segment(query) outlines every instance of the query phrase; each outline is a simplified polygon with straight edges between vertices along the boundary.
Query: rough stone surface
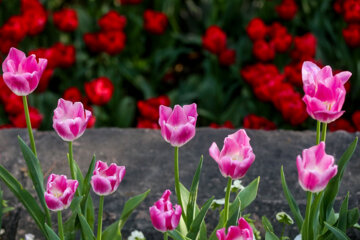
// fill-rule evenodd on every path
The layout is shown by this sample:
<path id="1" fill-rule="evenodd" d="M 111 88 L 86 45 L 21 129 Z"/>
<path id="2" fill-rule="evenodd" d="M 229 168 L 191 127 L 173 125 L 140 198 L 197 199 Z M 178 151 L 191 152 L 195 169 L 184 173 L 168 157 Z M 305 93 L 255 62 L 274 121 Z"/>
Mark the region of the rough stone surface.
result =
<path id="1" fill-rule="evenodd" d="M 121 129 L 109 128 L 105 129 L 87 130 L 81 138 L 74 142 L 74 157 L 84 172 L 87 168 L 94 153 L 98 159 L 126 166 L 126 175 L 118 190 L 110 196 L 105 198 L 104 217 L 104 226 L 108 225 L 119 217 L 124 202 L 130 197 L 151 189 L 149 196 L 136 210 L 124 227 L 123 234 L 126 238 L 132 230 L 138 229 L 142 231 L 148 239 L 161 239 L 161 235 L 153 229 L 148 213 L 148 209 L 161 195 L 167 187 L 174 192 L 173 163 L 173 148 L 161 138 L 160 132 L 155 130 Z M 314 145 L 315 133 L 310 131 L 301 132 L 289 131 L 257 131 L 247 130 L 257 158 L 242 181 L 246 185 L 258 176 L 261 176 L 260 185 L 257 199 L 246 209 L 259 224 L 263 215 L 267 216 L 275 225 L 275 229 L 278 233 L 282 227 L 274 222 L 276 212 L 283 210 L 290 212 L 281 189 L 280 168 L 283 164 L 288 184 L 302 211 L 304 211 L 306 195 L 297 182 L 296 157 L 303 149 Z M 224 197 L 224 189 L 226 185 L 226 179 L 222 177 L 215 162 L 209 156 L 208 149 L 214 140 L 222 148 L 224 137 L 234 131 L 223 129 L 217 130 L 205 128 L 199 128 L 193 140 L 180 149 L 180 178 L 185 186 L 190 187 L 193 175 L 201 155 L 204 154 L 204 163 L 201 175 L 198 199 L 201 205 L 212 196 L 218 199 Z M 35 132 L 35 138 L 38 154 L 46 179 L 51 172 L 70 176 L 66 158 L 67 144 L 58 137 L 55 132 Z M 18 134 L 28 143 L 28 138 L 26 130 L 0 130 L 0 163 L 16 176 L 26 189 L 32 189 L 31 183 L 26 175 L 26 167 L 17 140 Z M 34 233 L 37 239 L 41 239 L 39 231 L 26 212 L 16 200 L 12 193 L 1 182 L 1 187 L 4 191 L 4 196 L 16 209 L 4 218 L 4 224 L 6 232 L 2 239 L 20 239 L 26 233 Z M 337 202 L 341 201 L 345 194 L 350 190 L 350 207 L 359 207 L 360 197 L 360 151 L 358 147 L 345 173 Z M 326 151 L 338 159 L 355 137 L 360 135 L 340 131 L 328 134 Z M 207 218 L 209 223 L 208 228 L 213 229 L 219 211 L 210 211 Z M 297 232 L 296 227 L 285 230 L 293 238 Z M 351 239 L 360 239 L 359 231 L 355 231 L 351 233 Z M 93 196 L 96 207 L 99 199 L 97 196 Z M 172 200 L 177 199 L 173 193 Z M 52 214 L 55 222 L 56 214 Z M 69 215 L 68 210 L 64 215 Z"/>

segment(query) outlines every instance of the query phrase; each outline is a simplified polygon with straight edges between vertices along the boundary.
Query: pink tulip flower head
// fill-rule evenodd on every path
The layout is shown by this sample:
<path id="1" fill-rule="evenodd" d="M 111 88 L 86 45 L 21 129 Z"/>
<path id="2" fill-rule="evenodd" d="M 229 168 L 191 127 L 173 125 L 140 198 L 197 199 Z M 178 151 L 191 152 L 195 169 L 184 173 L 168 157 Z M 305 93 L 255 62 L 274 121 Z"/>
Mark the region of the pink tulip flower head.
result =
<path id="1" fill-rule="evenodd" d="M 219 240 L 253 240 L 253 231 L 251 227 L 244 218 L 241 217 L 238 221 L 238 226 L 230 226 L 226 235 L 225 230 L 225 228 L 224 228 L 217 230 L 216 235 L 218 239 Z"/>
<path id="2" fill-rule="evenodd" d="M 163 232 L 174 230 L 178 225 L 181 217 L 182 210 L 180 206 L 176 204 L 173 209 L 173 206 L 170 200 L 171 191 L 170 190 L 166 190 L 158 201 L 154 203 L 154 205 L 149 208 L 150 216 L 153 225 L 156 230 Z"/>
<path id="3" fill-rule="evenodd" d="M 90 111 L 84 109 L 82 102 L 75 102 L 67 101 L 61 98 L 58 102 L 57 108 L 54 110 L 53 123 L 53 127 L 60 137 L 65 141 L 73 141 L 81 136 L 84 132 L 87 126 L 87 124 L 92 115 Z"/>
<path id="4" fill-rule="evenodd" d="M 126 170 L 125 171 L 125 166 L 118 166 L 114 163 L 112 163 L 109 167 L 106 163 L 99 160 L 99 161 L 96 162 L 94 172 L 93 170 L 93 175 L 90 182 L 94 192 L 98 195 L 103 196 L 105 196 L 111 194 L 116 191 L 122 180 L 125 174 Z"/>
<path id="5" fill-rule="evenodd" d="M 161 128 L 161 134 L 165 140 L 175 147 L 181 147 L 189 141 L 195 136 L 195 132 L 197 117 L 197 105 L 194 103 L 190 105 L 185 105 L 182 107 L 178 105 L 175 105 L 174 110 L 168 107 L 161 105 L 159 108 L 159 124 Z"/>
<path id="6" fill-rule="evenodd" d="M 245 130 L 241 129 L 233 134 L 227 136 L 224 141 L 224 145 L 220 153 L 217 145 L 214 141 L 209 149 L 209 153 L 212 158 L 218 163 L 220 171 L 224 177 L 230 177 L 233 179 L 239 179 L 243 177 L 255 159 L 255 156 L 252 149 L 250 145 L 250 139 L 246 134 Z"/>
<path id="7" fill-rule="evenodd" d="M 47 65 L 47 60 L 42 58 L 39 59 L 39 62 L 36 61 L 36 56 L 33 54 L 27 57 L 26 57 L 25 53 L 15 48 L 11 48 L 8 55 L 2 64 L 3 76 L 4 81 L 13 93 L 19 96 L 27 96 L 35 90 L 38 85 L 42 75 Z"/>
<path id="8" fill-rule="evenodd" d="M 46 204 L 49 209 L 53 211 L 60 211 L 69 207 L 71 203 L 75 193 L 78 186 L 78 181 L 76 180 L 67 179 L 66 175 L 61 175 L 51 174 L 48 179 L 46 191 L 44 195 Z"/>
<path id="9" fill-rule="evenodd" d="M 331 66 L 326 66 L 321 69 L 313 63 L 305 60 L 302 67 L 302 73 L 303 87 L 305 94 L 303 100 L 306 105 L 308 114 L 313 118 L 324 123 L 329 123 L 335 121 L 345 112 L 341 110 L 345 100 L 346 91 L 344 85 L 352 75 L 351 72 L 345 71 L 339 73 L 333 76 Z"/>
<path id="10" fill-rule="evenodd" d="M 321 142 L 321 143 L 312 147 L 308 149 L 303 150 L 302 157 L 298 154 L 297 159 L 298 178 L 300 186 L 306 191 L 309 191 L 315 193 L 322 191 L 327 185 L 331 178 L 333 178 L 337 173 L 337 165 L 334 165 L 334 157 L 325 153 L 325 142 Z"/>

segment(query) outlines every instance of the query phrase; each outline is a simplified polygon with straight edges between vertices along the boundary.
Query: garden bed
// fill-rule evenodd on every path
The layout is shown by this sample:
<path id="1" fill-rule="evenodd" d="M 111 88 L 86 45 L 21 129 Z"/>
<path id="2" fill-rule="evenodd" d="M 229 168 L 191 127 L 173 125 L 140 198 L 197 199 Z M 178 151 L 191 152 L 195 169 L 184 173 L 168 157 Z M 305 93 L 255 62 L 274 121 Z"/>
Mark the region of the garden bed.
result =
<path id="1" fill-rule="evenodd" d="M 174 191 L 173 166 L 173 148 L 163 140 L 159 131 L 152 130 L 104 128 L 87 130 L 83 137 L 74 142 L 74 157 L 81 169 L 87 169 L 93 154 L 100 160 L 115 163 L 126 166 L 126 174 L 117 191 L 105 199 L 104 212 L 104 227 L 118 219 L 125 200 L 130 197 L 151 189 L 150 194 L 134 213 L 124 227 L 123 235 L 126 239 L 130 232 L 136 229 L 142 231 L 147 239 L 160 239 L 162 235 L 153 228 L 150 219 L 148 209 L 161 195 L 168 188 Z M 263 131 L 247 130 L 256 158 L 243 180 L 245 186 L 256 177 L 261 175 L 258 195 L 254 203 L 246 209 L 260 224 L 262 215 L 266 215 L 274 224 L 276 233 L 281 232 L 280 225 L 275 223 L 276 212 L 282 210 L 290 213 L 287 203 L 283 195 L 280 178 L 280 167 L 284 164 L 284 170 L 289 187 L 303 212 L 306 202 L 306 195 L 297 182 L 296 157 L 304 148 L 308 148 L 314 145 L 315 132 L 309 131 L 300 132 L 292 131 Z M 213 195 L 216 199 L 223 198 L 226 179 L 222 177 L 215 162 L 209 157 L 208 149 L 213 141 L 221 145 L 224 138 L 234 130 L 200 128 L 191 143 L 180 148 L 180 180 L 185 186 L 189 187 L 201 154 L 204 154 L 204 164 L 200 179 L 199 196 L 199 203 L 202 204 Z M 54 132 L 50 132 L 35 132 L 35 138 L 38 154 L 46 179 L 50 173 L 70 175 L 66 158 L 67 146 Z M 26 166 L 19 148 L 16 135 L 20 135 L 29 144 L 28 136 L 26 130 L 14 129 L 0 131 L 0 140 L 1 164 L 18 178 L 26 189 L 32 189 L 32 184 L 27 175 Z M 4 192 L 4 198 L 16 209 L 4 217 L 3 227 L 7 230 L 1 239 L 20 239 L 26 233 L 33 233 L 38 240 L 41 234 L 26 212 L 16 200 L 13 194 L 2 183 L 1 187 Z M 360 150 L 357 148 L 345 172 L 338 200 L 342 200 L 346 193 L 350 190 L 349 208 L 360 206 Z M 341 131 L 328 134 L 326 148 L 328 154 L 334 155 L 337 160 L 359 133 L 351 134 Z M 208 212 L 209 230 L 214 227 L 218 214 L 217 210 Z M 360 231 L 349 233 L 350 239 L 360 239 Z M 286 229 L 293 238 L 297 232 L 295 225 L 292 229 Z M 94 195 L 95 207 L 99 198 Z M 64 217 L 71 213 L 65 210 Z"/>

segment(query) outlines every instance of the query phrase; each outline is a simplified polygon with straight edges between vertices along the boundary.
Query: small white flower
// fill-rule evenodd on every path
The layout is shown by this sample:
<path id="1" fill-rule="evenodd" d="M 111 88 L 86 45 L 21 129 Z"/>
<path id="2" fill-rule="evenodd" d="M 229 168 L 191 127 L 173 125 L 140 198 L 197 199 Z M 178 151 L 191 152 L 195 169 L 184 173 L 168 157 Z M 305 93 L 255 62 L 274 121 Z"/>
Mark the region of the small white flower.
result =
<path id="1" fill-rule="evenodd" d="M 245 187 L 240 183 L 243 181 L 239 180 L 234 180 L 232 184 L 230 190 L 231 188 L 231 192 L 235 192 L 242 191 Z M 226 188 L 225 187 L 224 192 L 226 192 Z"/>
<path id="2" fill-rule="evenodd" d="M 135 230 L 133 232 L 132 230 L 130 237 L 129 235 L 128 240 L 146 240 L 146 239 L 141 231 Z"/>
<path id="3" fill-rule="evenodd" d="M 2 235 L 6 232 L 5 231 L 4 229 L 0 229 L 0 235 Z"/>
<path id="4" fill-rule="evenodd" d="M 35 238 L 35 236 L 33 234 L 29 233 L 27 234 L 25 234 L 25 240 L 34 240 Z"/>
<path id="5" fill-rule="evenodd" d="M 225 198 L 221 198 L 223 199 L 215 199 L 214 198 L 213 203 L 219 205 L 224 205 L 225 203 Z"/>

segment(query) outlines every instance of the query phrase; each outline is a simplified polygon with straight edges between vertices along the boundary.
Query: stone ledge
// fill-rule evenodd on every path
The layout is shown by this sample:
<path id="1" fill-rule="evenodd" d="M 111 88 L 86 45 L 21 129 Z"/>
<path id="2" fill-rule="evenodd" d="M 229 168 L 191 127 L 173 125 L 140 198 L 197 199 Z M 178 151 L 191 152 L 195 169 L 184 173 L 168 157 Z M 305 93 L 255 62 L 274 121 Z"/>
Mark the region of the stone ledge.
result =
<path id="1" fill-rule="evenodd" d="M 148 239 L 161 239 L 161 235 L 153 229 L 148 213 L 148 209 L 161 195 L 165 189 L 170 188 L 174 193 L 173 164 L 173 148 L 162 139 L 159 131 L 154 130 L 103 128 L 87 130 L 83 136 L 74 143 L 74 157 L 84 172 L 87 168 L 94 153 L 98 159 L 126 166 L 126 175 L 118 190 L 110 196 L 105 198 L 104 215 L 105 220 L 104 225 L 108 225 L 119 217 L 124 202 L 130 197 L 145 191 L 151 189 L 149 196 L 135 211 L 123 229 L 125 238 L 134 229 L 141 230 Z M 274 222 L 276 212 L 283 210 L 289 212 L 281 187 L 280 174 L 280 168 L 283 164 L 289 187 L 303 210 L 304 208 L 306 195 L 297 182 L 296 157 L 303 149 L 314 145 L 315 133 L 310 131 L 301 132 L 280 130 L 276 131 L 263 131 L 247 130 L 256 158 L 254 163 L 243 180 L 243 184 L 247 184 L 257 177 L 261 176 L 260 185 L 257 199 L 246 209 L 253 217 L 261 222 L 261 216 L 265 215 Z M 224 138 L 235 130 L 221 129 L 198 128 L 195 138 L 190 142 L 180 149 L 180 178 L 184 185 L 189 188 L 194 173 L 201 155 L 204 155 L 203 170 L 201 174 L 198 200 L 202 205 L 209 197 L 223 198 L 226 179 L 222 177 L 215 162 L 209 156 L 208 149 L 214 140 L 222 148 Z M 46 179 L 51 172 L 70 176 L 66 158 L 67 145 L 54 132 L 50 132 L 35 132 L 35 138 L 38 154 Z M 0 161 L 10 172 L 14 174 L 27 189 L 31 189 L 31 183 L 25 175 L 26 167 L 17 140 L 18 134 L 28 143 L 27 131 L 22 129 L 0 130 Z M 39 232 L 24 209 L 23 211 L 11 192 L 1 183 L 4 194 L 10 205 L 18 208 L 9 215 L 4 217 L 4 224 L 8 231 L 2 239 L 19 239 L 26 233 L 32 233 L 39 237 Z M 358 147 L 345 172 L 338 202 L 350 190 L 350 207 L 360 206 L 360 151 Z M 333 133 L 329 133 L 327 139 L 327 153 L 334 155 L 337 160 L 348 146 L 359 133 L 351 134 L 340 131 Z M 218 211 L 210 211 L 207 217 L 209 229 L 213 228 L 218 215 Z M 358 231 L 352 233 L 352 239 L 360 239 L 360 235 Z M 286 231 L 293 237 L 296 233 L 296 227 Z M 14 234 L 15 219 L 19 220 Z M 94 196 L 95 206 L 97 206 L 98 197 Z M 279 231 L 280 226 L 276 225 L 274 230 Z M 175 201 L 175 193 L 171 198 Z"/>

